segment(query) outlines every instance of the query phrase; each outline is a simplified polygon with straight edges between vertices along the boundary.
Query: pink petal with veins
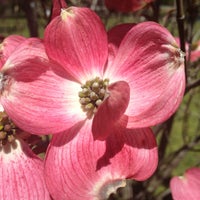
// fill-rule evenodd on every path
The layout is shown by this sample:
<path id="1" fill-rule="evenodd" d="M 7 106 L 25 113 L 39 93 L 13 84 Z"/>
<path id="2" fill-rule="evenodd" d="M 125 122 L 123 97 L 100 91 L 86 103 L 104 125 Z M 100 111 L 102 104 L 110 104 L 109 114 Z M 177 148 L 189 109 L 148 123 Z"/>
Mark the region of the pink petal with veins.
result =
<path id="1" fill-rule="evenodd" d="M 158 159 L 156 143 L 155 138 L 150 129 L 124 129 L 120 126 L 115 129 L 113 134 L 109 135 L 106 140 L 102 141 L 98 140 L 94 141 L 91 131 L 91 120 L 85 122 L 84 126 L 79 125 L 59 135 L 54 135 L 46 156 L 45 169 L 45 174 L 47 186 L 50 193 L 54 199 L 65 200 L 63 199 L 74 200 L 83 200 L 81 199 L 93 200 L 106 199 L 113 190 L 115 191 L 119 186 L 123 186 L 126 178 L 131 178 L 137 180 L 144 180 L 150 177 L 157 167 Z"/>
<path id="2" fill-rule="evenodd" d="M 34 200 L 38 199 L 45 200 L 51 200 L 49 193 L 46 188 L 43 171 L 43 161 L 36 156 L 23 141 L 17 140 L 10 146 L 7 145 L 0 148 L 0 183 L 1 187 L 0 194 L 0 199 L 5 200 L 20 200 L 24 199 L 29 200 Z"/>
<path id="3" fill-rule="evenodd" d="M 120 45 L 115 58 L 111 66 L 106 69 L 105 77 L 111 77 L 111 81 L 124 80 L 130 85 L 130 101 L 125 114 L 129 116 L 128 127 L 148 127 L 163 122 L 173 114 L 181 103 L 185 88 L 184 59 L 183 60 L 184 55 L 178 48 L 173 36 L 163 27 L 153 22 L 145 22 L 134 26 L 125 36 Z"/>
<path id="4" fill-rule="evenodd" d="M 26 38 L 23 37 L 18 35 L 11 35 L 7 37 L 6 37 L 0 45 L 0 70 L 4 64 L 13 51 L 24 41 L 25 41 Z"/>
<path id="5" fill-rule="evenodd" d="M 87 8 L 82 8 L 71 7 L 62 10 L 61 15 L 53 19 L 50 23 L 45 30 L 45 35 L 44 39 L 47 52 L 48 56 L 52 59 L 57 61 L 65 68 L 68 73 L 78 81 L 82 83 L 89 79 L 94 78 L 97 76 L 102 76 L 103 70 L 104 65 L 106 61 L 108 52 L 106 31 L 100 19 L 94 12 Z"/>
<path id="6" fill-rule="evenodd" d="M 108 59 L 108 65 L 107 67 L 112 64 L 112 60 L 113 61 L 115 57 L 121 42 L 123 38 L 126 34 L 135 24 L 131 23 L 129 24 L 121 24 L 114 27 L 108 31 L 108 52 L 109 50 Z"/>
<path id="7" fill-rule="evenodd" d="M 178 177 L 176 176 L 172 178 L 170 182 L 170 186 L 172 194 L 174 200 L 196 200 L 200 199 L 200 189 L 199 191 L 200 185 L 200 169 L 195 167 L 189 169 L 185 172 L 184 177 Z"/>
<path id="8" fill-rule="evenodd" d="M 77 91 L 80 89 L 80 85 L 74 81 L 69 81 L 68 76 L 63 68 L 56 63 L 49 61 L 45 53 L 44 47 L 42 43 L 39 39 L 29 39 L 24 42 L 9 58 L 2 69 L 5 79 L 2 83 L 3 88 L 1 98 L 1 103 L 7 113 L 17 126 L 32 133 L 42 134 L 57 133 L 71 127 L 75 124 L 85 119 L 85 113 L 83 113 L 80 105 Z"/>
<path id="9" fill-rule="evenodd" d="M 120 81 L 110 85 L 108 88 L 108 96 L 99 107 L 97 113 L 96 112 L 93 119 L 92 130 L 94 138 L 95 139 L 99 139 L 103 140 L 113 131 L 113 127 L 114 127 L 116 123 L 124 113 L 128 105 L 130 97 L 130 90 L 129 86 L 126 82 L 122 81 Z"/>

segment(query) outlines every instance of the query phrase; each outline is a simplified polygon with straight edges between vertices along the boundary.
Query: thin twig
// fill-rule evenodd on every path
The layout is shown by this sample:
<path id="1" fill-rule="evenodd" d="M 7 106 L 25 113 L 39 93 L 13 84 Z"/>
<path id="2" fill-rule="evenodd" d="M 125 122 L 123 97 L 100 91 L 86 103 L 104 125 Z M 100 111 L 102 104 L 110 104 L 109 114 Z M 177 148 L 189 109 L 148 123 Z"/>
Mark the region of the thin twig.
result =
<path id="1" fill-rule="evenodd" d="M 177 12 L 177 19 L 179 34 L 180 38 L 180 42 L 181 50 L 185 52 L 185 37 L 184 22 L 185 18 L 183 6 L 183 0 L 176 0 Z"/>
<path id="2" fill-rule="evenodd" d="M 159 156 L 161 161 L 164 157 L 166 150 L 166 149 L 168 145 L 169 140 L 167 139 L 169 138 L 174 122 L 173 124 L 174 120 L 175 114 L 169 118 L 164 124 L 164 128 L 162 134 L 159 146 Z"/>
<path id="3" fill-rule="evenodd" d="M 182 51 L 185 52 L 185 35 L 184 22 L 185 18 L 184 11 L 183 0 L 176 0 L 177 14 L 177 21 L 179 34 L 180 40 L 180 46 Z M 186 57 L 185 60 L 185 75 L 186 79 L 185 79 L 187 83 L 187 76 L 186 61 Z"/>
<path id="4" fill-rule="evenodd" d="M 200 86 L 200 79 L 197 80 L 186 87 L 185 94 L 187 93 L 192 89 L 197 87 Z"/>
<path id="5" fill-rule="evenodd" d="M 153 13 L 153 19 L 155 22 L 159 22 L 160 8 L 160 1 L 154 1 L 153 3 L 152 1 L 151 7 L 152 5 Z"/>

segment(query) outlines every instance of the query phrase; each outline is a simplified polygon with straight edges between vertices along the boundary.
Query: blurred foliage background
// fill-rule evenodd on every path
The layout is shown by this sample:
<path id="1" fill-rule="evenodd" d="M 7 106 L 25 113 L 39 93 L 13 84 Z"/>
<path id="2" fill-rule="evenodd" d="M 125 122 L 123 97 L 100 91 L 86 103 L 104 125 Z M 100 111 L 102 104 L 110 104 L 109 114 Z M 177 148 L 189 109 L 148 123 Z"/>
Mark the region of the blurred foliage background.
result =
<path id="1" fill-rule="evenodd" d="M 200 86 L 200 58 L 191 63 L 190 55 L 186 61 L 186 67 L 187 85 L 184 99 L 178 111 L 168 121 L 153 128 L 159 147 L 159 165 L 157 170 L 153 176 L 148 180 L 143 182 L 127 181 L 127 187 L 119 190 L 117 194 L 111 195 L 110 199 L 137 200 L 168 200 L 172 199 L 169 187 L 169 182 L 172 176 L 177 175 L 182 175 L 186 169 L 195 166 L 200 167 Z M 105 6 L 103 0 L 67 0 L 68 6 L 85 6 L 90 8 L 96 12 L 101 18 L 107 30 L 117 24 L 124 23 L 138 23 L 144 21 L 156 21 L 164 26 L 176 37 L 184 36 L 184 42 L 188 42 L 188 53 L 196 48 L 200 39 L 200 0 L 183 0 L 183 13 L 179 17 L 177 11 L 177 4 L 182 1 L 165 0 L 158 0 L 151 3 L 142 9 L 136 12 L 122 13 L 109 11 Z M 19 34 L 28 37 L 43 37 L 44 29 L 50 19 L 52 4 L 52 0 L 0 0 L 0 40 L 9 35 L 14 34 Z M 178 25 L 180 18 L 182 21 L 182 32 L 179 31 Z"/>

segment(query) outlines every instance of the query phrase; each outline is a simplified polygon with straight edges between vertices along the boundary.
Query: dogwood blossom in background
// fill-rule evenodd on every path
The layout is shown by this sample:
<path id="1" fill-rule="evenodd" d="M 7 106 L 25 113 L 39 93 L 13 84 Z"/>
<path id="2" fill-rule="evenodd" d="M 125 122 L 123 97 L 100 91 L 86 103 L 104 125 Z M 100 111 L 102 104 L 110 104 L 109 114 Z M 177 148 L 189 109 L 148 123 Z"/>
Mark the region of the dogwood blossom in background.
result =
<path id="1" fill-rule="evenodd" d="M 6 112 L 16 125 L 27 132 L 34 133 L 35 130 L 30 127 L 38 127 L 40 130 L 40 132 L 44 132 L 49 134 L 49 132 L 45 130 L 46 126 L 41 119 L 48 121 L 53 124 L 54 127 L 58 125 L 60 120 L 59 115 L 52 113 L 54 117 L 52 122 L 50 114 L 45 113 L 52 107 L 46 106 L 46 102 L 43 98 L 50 98 L 44 95 L 48 89 L 48 85 L 40 85 L 41 80 L 40 75 L 48 71 L 49 68 L 53 69 L 55 63 L 49 61 L 48 57 L 47 57 L 41 40 L 36 38 L 32 38 L 26 39 L 20 36 L 10 36 L 5 39 L 1 45 L 1 91 L 0 100 L 2 105 Z M 58 105 L 59 107 L 58 99 L 55 98 L 54 104 L 52 101 L 51 105 L 55 110 Z M 52 77 L 50 74 L 46 73 L 46 77 Z M 37 90 L 32 86 L 35 86 L 38 85 Z M 56 84 L 54 90 L 56 91 L 57 86 Z M 55 131 L 48 127 L 48 131 L 49 130 Z M 50 89 L 52 90 L 52 85 L 50 85 Z M 27 116 L 23 116 L 25 111 L 26 115 Z M 28 87 L 24 87 L 23 83 L 24 84 Z M 35 89 L 36 94 L 33 93 Z M 41 113 L 38 115 L 35 113 Z M 39 116 L 42 118 L 40 119 L 38 118 Z M 12 46 L 14 44 L 15 48 Z M 53 82 L 55 81 L 51 79 Z"/>
<path id="2" fill-rule="evenodd" d="M 195 42 L 193 45 L 192 44 L 190 59 L 192 62 L 198 61 L 200 58 L 200 41 Z"/>
<path id="3" fill-rule="evenodd" d="M 154 1 L 155 0 L 122 0 L 124 1 L 120 0 L 105 0 L 105 4 L 108 9 L 112 11 L 128 12 L 135 11 L 139 10 L 146 6 L 148 4 Z"/>
<path id="4" fill-rule="evenodd" d="M 22 136 L 28 135 L 15 126 L 3 110 L 1 106 L 0 117 L 0 183 L 1 187 L 0 194 L 0 199 L 5 200 L 12 200 L 10 199 L 20 200 L 24 199 L 31 200 L 40 199 L 49 200 L 51 199 L 44 180 L 44 165 L 42 160 L 34 154 L 27 144 L 22 140 Z"/>
<path id="5" fill-rule="evenodd" d="M 176 200 L 196 200 L 200 199 L 200 189 L 199 191 L 200 185 L 200 169 L 195 167 L 193 168 L 191 168 L 186 171 L 183 177 L 178 177 L 176 176 L 172 178 L 170 182 L 170 186 L 172 194 L 173 199 Z"/>
<path id="6" fill-rule="evenodd" d="M 42 160 L 32 152 L 28 145 L 24 140 L 29 134 L 23 131 L 16 126 L 14 124 L 7 114 L 5 113 L 2 105 L 0 105 L 0 183 L 1 187 L 0 194 L 0 199 L 6 200 L 7 199 L 13 199 L 17 200 L 26 199 L 32 200 L 39 199 L 50 200 L 50 196 L 45 184 L 43 171 L 44 169 L 44 164 Z M 3 66 L 7 65 L 6 62 L 11 55 L 26 39 L 24 37 L 16 35 L 11 35 L 5 39 L 0 45 L 0 57 L 1 79 L 1 96 L 5 88 L 9 94 L 9 88 L 11 81 L 8 77 L 7 71 L 2 70 Z"/>

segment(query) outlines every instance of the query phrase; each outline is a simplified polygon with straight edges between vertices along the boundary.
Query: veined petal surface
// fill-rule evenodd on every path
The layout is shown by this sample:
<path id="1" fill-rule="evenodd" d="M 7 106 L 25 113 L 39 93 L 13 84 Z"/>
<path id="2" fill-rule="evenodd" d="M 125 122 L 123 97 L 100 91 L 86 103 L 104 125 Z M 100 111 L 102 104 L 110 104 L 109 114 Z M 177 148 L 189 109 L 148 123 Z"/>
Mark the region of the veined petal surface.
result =
<path id="1" fill-rule="evenodd" d="M 97 76 L 102 76 L 103 72 L 104 65 L 107 59 L 108 50 L 107 41 L 107 37 L 105 29 L 100 19 L 94 12 L 87 8 L 82 8 L 70 7 L 66 9 L 62 9 L 61 15 L 53 19 L 50 23 L 45 30 L 45 35 L 44 39 L 47 52 L 48 56 L 52 59 L 60 63 L 66 70 L 71 76 L 81 83 L 85 83 L 85 81 L 96 77 Z"/>
<path id="2" fill-rule="evenodd" d="M 108 58 L 107 67 L 112 64 L 112 62 L 114 59 L 116 55 L 118 49 L 122 40 L 126 34 L 135 24 L 131 23 L 126 23 L 128 24 L 120 24 L 110 29 L 107 34 L 108 34 Z"/>
<path id="3" fill-rule="evenodd" d="M 124 113 L 128 105 L 130 97 L 130 90 L 129 86 L 126 82 L 122 81 L 120 81 L 110 85 L 108 88 L 109 95 L 103 102 L 99 107 L 93 118 L 92 130 L 94 138 L 95 139 L 99 139 L 103 140 L 112 132 L 115 125 L 122 116 Z"/>
<path id="4" fill-rule="evenodd" d="M 91 131 L 91 120 L 87 120 L 81 130 L 79 125 L 59 135 L 54 135 L 47 153 L 45 165 L 45 174 L 47 186 L 50 193 L 55 200 L 75 200 L 83 200 L 81 199 L 94 200 L 105 199 L 110 195 L 109 191 L 116 183 L 119 184 L 127 178 L 132 178 L 138 180 L 144 180 L 150 177 L 156 169 L 158 160 L 157 149 L 154 136 L 149 128 L 145 129 L 124 129 L 116 128 L 113 134 L 109 135 L 105 141 L 94 140 Z"/>
<path id="5" fill-rule="evenodd" d="M 122 41 L 116 55 L 115 59 L 110 67 L 106 68 L 105 77 L 112 77 L 111 80 L 115 81 L 124 80 L 130 85 L 130 101 L 126 113 L 129 117 L 128 127 L 148 127 L 162 122 L 171 116 L 175 111 L 181 102 L 185 88 L 184 55 L 178 47 L 173 36 L 168 31 L 168 30 L 156 23 L 152 22 L 143 22 L 133 27 L 126 35 Z"/>
<path id="6" fill-rule="evenodd" d="M 83 113 L 79 102 L 78 93 L 80 89 L 80 85 L 77 83 L 69 80 L 65 71 L 59 64 L 50 61 L 47 57 L 45 53 L 44 47 L 41 41 L 37 39 L 29 39 L 22 44 L 15 53 L 10 56 L 2 69 L 4 72 L 4 78 L 1 83 L 2 87 L 1 102 L 6 112 L 17 126 L 24 130 L 28 131 L 32 133 L 41 134 L 57 133 L 69 128 L 80 121 L 86 118 L 85 113 Z"/>
<path id="7" fill-rule="evenodd" d="M 200 169 L 195 167 L 193 168 L 191 168 L 186 171 L 183 177 L 173 177 L 170 182 L 170 186 L 172 194 L 173 199 L 176 200 L 196 200 L 200 199 L 200 189 L 199 191 L 200 185 Z"/>
<path id="8" fill-rule="evenodd" d="M 11 146 L 5 145 L 7 146 L 0 147 L 0 183 L 1 187 L 0 194 L 0 199 L 3 200 L 49 200 L 51 199 L 46 187 L 44 179 L 44 175 L 43 170 L 44 170 L 43 161 L 36 156 L 29 148 L 27 144 L 20 140 L 16 140 Z"/>
<path id="9" fill-rule="evenodd" d="M 18 35 L 11 35 L 7 37 L 6 37 L 0 45 L 0 69 L 1 69 L 3 65 L 14 50 L 24 41 L 25 41 L 26 38 L 23 37 Z"/>

